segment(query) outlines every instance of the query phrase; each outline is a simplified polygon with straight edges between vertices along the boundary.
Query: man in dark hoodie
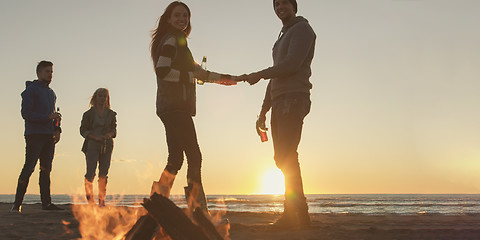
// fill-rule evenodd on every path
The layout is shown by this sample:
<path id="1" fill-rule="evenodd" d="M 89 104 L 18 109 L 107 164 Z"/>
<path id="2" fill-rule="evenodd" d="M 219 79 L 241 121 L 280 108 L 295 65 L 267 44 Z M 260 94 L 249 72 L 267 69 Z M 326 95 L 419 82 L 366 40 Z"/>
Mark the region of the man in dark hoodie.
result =
<path id="1" fill-rule="evenodd" d="M 310 90 L 313 86 L 309 80 L 311 73 L 311 63 L 314 55 L 316 35 L 306 19 L 300 16 L 296 16 L 298 3 L 294 0 L 273 0 L 273 6 L 276 14 L 283 24 L 281 32 L 273 48 L 273 66 L 263 70 L 238 77 L 237 81 L 247 81 L 252 85 L 257 83 L 260 79 L 270 79 L 256 126 L 257 132 L 261 129 L 265 129 L 266 113 L 272 108 L 271 119 L 272 136 L 274 148 L 274 157 L 277 167 L 282 170 L 285 178 L 285 190 L 284 213 L 274 224 L 281 227 L 306 226 L 311 224 L 304 192 L 297 150 L 301 136 L 304 117 L 309 113 L 311 104 L 310 97 Z"/>
<path id="2" fill-rule="evenodd" d="M 50 185 L 50 175 L 54 155 L 55 145 L 60 139 L 60 134 L 61 130 L 59 124 L 61 117 L 60 113 L 55 111 L 56 96 L 53 90 L 48 87 L 52 80 L 53 70 L 53 62 L 42 61 L 37 64 L 36 72 L 39 80 L 29 81 L 26 82 L 26 88 L 21 94 L 22 98 L 21 113 L 25 121 L 25 132 L 26 150 L 25 163 L 19 177 L 16 192 L 15 201 L 11 211 L 14 212 L 21 212 L 21 206 L 26 192 L 30 177 L 34 170 L 38 160 L 40 160 L 40 174 L 39 181 L 42 206 L 42 210 L 63 210 L 51 202 Z"/>

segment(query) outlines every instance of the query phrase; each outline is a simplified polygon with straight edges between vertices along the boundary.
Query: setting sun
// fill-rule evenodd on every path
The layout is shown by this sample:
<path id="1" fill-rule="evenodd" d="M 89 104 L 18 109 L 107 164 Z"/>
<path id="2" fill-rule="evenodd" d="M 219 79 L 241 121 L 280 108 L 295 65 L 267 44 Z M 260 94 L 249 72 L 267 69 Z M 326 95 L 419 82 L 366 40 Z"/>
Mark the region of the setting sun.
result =
<path id="1" fill-rule="evenodd" d="M 275 168 L 271 168 L 273 169 L 268 169 L 265 173 L 262 180 L 262 184 L 260 189 L 260 193 L 263 194 L 284 194 L 285 191 L 284 178 L 283 174 L 279 169 Z"/>

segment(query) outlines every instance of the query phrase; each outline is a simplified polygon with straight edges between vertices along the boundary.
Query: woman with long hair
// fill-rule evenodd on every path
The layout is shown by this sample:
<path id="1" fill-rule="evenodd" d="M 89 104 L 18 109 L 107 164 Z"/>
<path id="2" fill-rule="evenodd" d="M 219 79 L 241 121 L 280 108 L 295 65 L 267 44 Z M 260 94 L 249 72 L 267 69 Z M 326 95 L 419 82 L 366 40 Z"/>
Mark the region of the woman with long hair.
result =
<path id="1" fill-rule="evenodd" d="M 85 185 L 86 197 L 89 204 L 94 204 L 93 184 L 98 162 L 98 190 L 99 206 L 105 206 L 106 190 L 107 181 L 113 149 L 113 138 L 115 138 L 117 133 L 116 126 L 116 113 L 110 108 L 110 98 L 108 89 L 104 88 L 99 88 L 94 93 L 90 100 L 90 109 L 84 113 L 81 121 L 80 134 L 85 138 L 82 149 L 86 157 L 86 164 Z"/>
<path id="2" fill-rule="evenodd" d="M 158 27 L 152 32 L 151 55 L 157 78 L 157 90 L 156 111 L 164 125 L 166 133 L 166 139 L 168 147 L 168 155 L 167 164 L 160 177 L 159 181 L 153 183 L 152 192 L 168 197 L 175 178 L 183 163 L 185 153 L 188 166 L 187 173 L 187 181 L 188 185 L 185 189 L 187 199 L 193 199 L 187 202 L 200 206 L 202 210 L 207 211 L 207 206 L 201 178 L 201 169 L 202 157 L 197 140 L 193 117 L 196 113 L 196 83 L 195 78 L 227 85 L 235 85 L 236 81 L 230 80 L 230 76 L 204 70 L 195 62 L 187 44 L 187 39 L 192 29 L 190 21 L 191 13 L 187 5 L 176 0 L 168 5 L 165 11 L 158 21 Z"/>

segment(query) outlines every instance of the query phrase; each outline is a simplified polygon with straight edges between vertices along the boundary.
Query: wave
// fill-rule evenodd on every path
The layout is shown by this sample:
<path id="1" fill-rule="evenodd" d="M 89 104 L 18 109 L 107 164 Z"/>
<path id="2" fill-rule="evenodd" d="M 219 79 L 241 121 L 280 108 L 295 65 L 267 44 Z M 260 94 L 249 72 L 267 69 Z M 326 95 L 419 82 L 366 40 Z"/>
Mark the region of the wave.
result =
<path id="1" fill-rule="evenodd" d="M 472 203 L 464 204 L 466 203 L 420 203 L 416 204 L 414 203 L 410 204 L 406 203 L 311 203 L 310 206 L 325 207 L 390 207 L 445 207 L 479 207 L 480 205 L 480 204 Z"/>

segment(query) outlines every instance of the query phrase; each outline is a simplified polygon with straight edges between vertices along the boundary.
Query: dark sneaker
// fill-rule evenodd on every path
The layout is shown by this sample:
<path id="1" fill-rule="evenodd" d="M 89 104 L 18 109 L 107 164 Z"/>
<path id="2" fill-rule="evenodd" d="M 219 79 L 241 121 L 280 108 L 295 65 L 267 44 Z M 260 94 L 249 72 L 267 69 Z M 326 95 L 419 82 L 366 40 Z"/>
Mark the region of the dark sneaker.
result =
<path id="1" fill-rule="evenodd" d="M 42 208 L 44 210 L 64 210 L 64 209 L 57 206 L 52 203 L 51 203 L 47 205 L 43 205 Z"/>
<path id="2" fill-rule="evenodd" d="M 17 213 L 21 213 L 21 206 L 13 205 L 11 209 L 10 208 L 10 212 Z"/>

